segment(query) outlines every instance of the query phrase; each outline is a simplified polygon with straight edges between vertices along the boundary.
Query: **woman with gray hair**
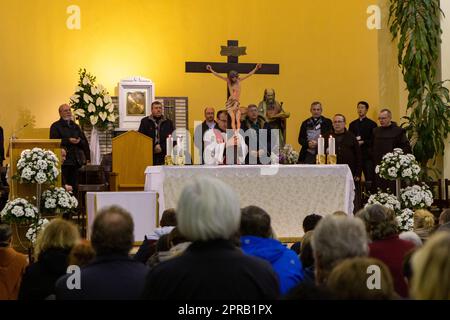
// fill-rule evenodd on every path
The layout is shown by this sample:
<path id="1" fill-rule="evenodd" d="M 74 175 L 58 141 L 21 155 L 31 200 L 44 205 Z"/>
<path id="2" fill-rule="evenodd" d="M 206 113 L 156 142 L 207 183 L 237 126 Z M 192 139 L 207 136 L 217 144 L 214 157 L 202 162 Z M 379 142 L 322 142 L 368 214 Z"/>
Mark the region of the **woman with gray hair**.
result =
<path id="1" fill-rule="evenodd" d="M 406 254 L 416 246 L 411 242 L 403 240 L 399 238 L 397 220 L 394 212 L 386 207 L 379 205 L 371 205 L 359 211 L 356 216 L 360 218 L 365 223 L 367 231 L 372 241 L 369 245 L 369 256 L 380 260 L 387 265 L 393 277 L 395 290 L 401 297 L 408 297 L 408 289 L 404 278 L 403 269 L 403 261 Z"/>
<path id="2" fill-rule="evenodd" d="M 235 192 L 222 181 L 209 177 L 196 178 L 185 186 L 178 201 L 177 212 L 178 227 L 181 233 L 192 243 L 184 253 L 179 256 L 158 265 L 148 275 L 143 295 L 145 299 L 163 300 L 167 299 L 178 300 L 206 300 L 247 299 L 256 300 L 277 298 L 279 287 L 276 276 L 269 263 L 257 258 L 245 255 L 233 242 L 240 225 L 241 214 L 239 200 Z"/>
<path id="3" fill-rule="evenodd" d="M 360 220 L 352 218 L 345 218 L 338 216 L 329 215 L 322 219 L 314 231 L 312 238 L 312 245 L 315 263 L 315 268 L 316 284 L 319 285 L 326 283 L 328 276 L 336 265 L 345 259 L 350 258 L 367 256 L 368 252 L 368 240 L 364 225 Z"/>

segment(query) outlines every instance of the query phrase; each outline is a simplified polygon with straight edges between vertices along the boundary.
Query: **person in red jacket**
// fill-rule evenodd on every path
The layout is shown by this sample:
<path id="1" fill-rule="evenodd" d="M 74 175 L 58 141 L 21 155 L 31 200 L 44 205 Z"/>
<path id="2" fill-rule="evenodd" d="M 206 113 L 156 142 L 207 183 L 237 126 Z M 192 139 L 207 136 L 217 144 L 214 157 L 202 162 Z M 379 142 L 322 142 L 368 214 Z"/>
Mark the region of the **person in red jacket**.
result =
<path id="1" fill-rule="evenodd" d="M 415 245 L 411 242 L 400 239 L 398 233 L 398 228 L 394 211 L 380 205 L 373 205 L 365 208 L 357 213 L 357 217 L 361 218 L 364 222 L 369 236 L 372 242 L 369 245 L 369 256 L 380 260 L 387 265 L 392 275 L 394 282 L 394 287 L 397 293 L 402 297 L 408 297 L 408 288 L 404 278 L 403 269 L 403 261 L 408 252 L 414 249 Z"/>

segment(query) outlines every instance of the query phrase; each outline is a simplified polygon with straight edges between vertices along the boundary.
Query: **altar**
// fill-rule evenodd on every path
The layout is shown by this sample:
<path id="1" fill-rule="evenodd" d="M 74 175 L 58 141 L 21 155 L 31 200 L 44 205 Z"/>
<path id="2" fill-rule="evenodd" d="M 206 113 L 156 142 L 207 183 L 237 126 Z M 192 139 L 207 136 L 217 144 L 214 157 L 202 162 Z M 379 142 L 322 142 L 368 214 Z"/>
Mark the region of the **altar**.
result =
<path id="1" fill-rule="evenodd" d="M 273 228 L 277 237 L 284 241 L 290 241 L 303 235 L 302 224 L 304 217 L 312 213 L 327 215 L 339 210 L 353 216 L 354 183 L 351 171 L 347 165 L 278 165 L 274 166 L 250 165 L 229 165 L 225 166 L 152 166 L 146 168 L 145 191 L 156 191 L 159 195 L 159 209 L 160 217 L 165 208 L 176 208 L 177 201 L 184 186 L 194 177 L 205 175 L 212 176 L 221 180 L 230 185 L 239 195 L 241 208 L 251 205 L 256 205 L 267 211 L 271 217 Z"/>

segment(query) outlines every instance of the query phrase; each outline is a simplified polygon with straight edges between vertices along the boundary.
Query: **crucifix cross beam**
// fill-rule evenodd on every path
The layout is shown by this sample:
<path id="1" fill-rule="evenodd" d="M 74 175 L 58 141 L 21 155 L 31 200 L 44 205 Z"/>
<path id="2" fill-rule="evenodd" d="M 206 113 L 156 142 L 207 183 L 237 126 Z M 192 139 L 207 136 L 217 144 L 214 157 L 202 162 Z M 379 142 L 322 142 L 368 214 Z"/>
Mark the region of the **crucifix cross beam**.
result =
<path id="1" fill-rule="evenodd" d="M 248 73 L 254 69 L 257 63 L 239 63 L 239 56 L 246 55 L 246 47 L 238 47 L 238 40 L 228 40 L 227 46 L 222 46 L 221 55 L 223 56 L 227 56 L 227 63 L 209 62 L 186 62 L 185 68 L 187 73 L 210 73 L 206 68 L 209 64 L 217 73 L 227 73 L 233 70 L 239 73 Z M 262 64 L 262 67 L 255 74 L 279 74 L 279 64 Z M 228 86 L 227 91 L 228 93 Z"/>

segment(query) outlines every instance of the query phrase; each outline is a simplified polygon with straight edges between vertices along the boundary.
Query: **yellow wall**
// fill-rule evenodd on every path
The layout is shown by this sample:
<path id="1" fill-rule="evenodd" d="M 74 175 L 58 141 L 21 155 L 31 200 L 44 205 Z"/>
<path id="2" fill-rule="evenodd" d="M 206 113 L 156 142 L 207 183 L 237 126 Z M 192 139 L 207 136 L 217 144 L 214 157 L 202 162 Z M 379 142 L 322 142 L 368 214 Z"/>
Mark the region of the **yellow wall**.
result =
<path id="1" fill-rule="evenodd" d="M 351 119 L 355 117 L 355 103 L 361 99 L 368 100 L 373 107 L 369 114 L 373 118 L 384 96 L 380 91 L 380 82 L 384 80 L 379 71 L 383 61 L 379 54 L 379 31 L 366 29 L 367 7 L 377 2 L 372 0 L 321 1 L 299 0 L 230 0 L 224 1 L 203 0 L 0 0 L 0 124 L 5 130 L 6 138 L 16 129 L 31 119 L 36 127 L 48 127 L 57 117 L 57 105 L 67 101 L 77 83 L 77 70 L 85 66 L 112 94 L 117 94 L 117 84 L 121 78 L 138 75 L 152 79 L 156 85 L 156 94 L 160 96 L 189 96 L 190 126 L 196 120 L 201 120 L 204 106 L 223 106 L 226 98 L 224 83 L 208 74 L 185 74 L 184 61 L 226 61 L 219 55 L 220 45 L 226 44 L 226 39 L 238 39 L 247 49 L 248 56 L 242 57 L 241 62 L 280 63 L 280 76 L 257 75 L 243 84 L 242 104 L 256 103 L 261 100 L 264 88 L 274 87 L 278 98 L 292 115 L 288 122 L 288 141 L 298 148 L 297 139 L 300 122 L 309 116 L 309 106 L 312 100 L 322 100 L 327 117 L 339 112 Z M 81 31 L 68 30 L 66 26 L 66 7 L 75 3 L 81 7 Z"/>

